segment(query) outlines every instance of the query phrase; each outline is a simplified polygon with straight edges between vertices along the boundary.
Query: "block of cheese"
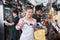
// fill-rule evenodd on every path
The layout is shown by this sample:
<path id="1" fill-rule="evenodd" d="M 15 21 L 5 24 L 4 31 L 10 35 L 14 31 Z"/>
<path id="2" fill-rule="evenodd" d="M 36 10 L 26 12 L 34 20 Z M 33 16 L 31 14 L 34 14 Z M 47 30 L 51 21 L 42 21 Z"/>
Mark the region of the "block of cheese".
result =
<path id="1" fill-rule="evenodd" d="M 46 40 L 45 33 L 46 35 L 45 29 L 40 29 L 34 32 L 35 40 Z"/>

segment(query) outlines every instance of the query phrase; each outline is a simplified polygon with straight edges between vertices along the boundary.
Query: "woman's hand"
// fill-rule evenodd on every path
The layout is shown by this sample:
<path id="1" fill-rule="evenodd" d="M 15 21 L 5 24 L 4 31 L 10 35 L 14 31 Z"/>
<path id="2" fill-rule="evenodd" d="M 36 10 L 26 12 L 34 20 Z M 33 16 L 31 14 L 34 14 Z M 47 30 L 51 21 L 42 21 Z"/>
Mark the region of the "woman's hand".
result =
<path id="1" fill-rule="evenodd" d="M 5 20 L 4 22 L 6 26 L 8 26 L 8 22 Z"/>
<path id="2" fill-rule="evenodd" d="M 40 26 L 43 26 L 40 22 L 36 23 Z"/>
<path id="3" fill-rule="evenodd" d="M 21 21 L 16 25 L 16 29 L 19 30 L 22 28 L 25 23 L 23 20 Z"/>
<path id="4" fill-rule="evenodd" d="M 39 28 L 34 28 L 34 31 L 37 31 L 38 29 Z"/>
<path id="5" fill-rule="evenodd" d="M 23 21 L 19 24 L 22 26 L 27 23 Z"/>

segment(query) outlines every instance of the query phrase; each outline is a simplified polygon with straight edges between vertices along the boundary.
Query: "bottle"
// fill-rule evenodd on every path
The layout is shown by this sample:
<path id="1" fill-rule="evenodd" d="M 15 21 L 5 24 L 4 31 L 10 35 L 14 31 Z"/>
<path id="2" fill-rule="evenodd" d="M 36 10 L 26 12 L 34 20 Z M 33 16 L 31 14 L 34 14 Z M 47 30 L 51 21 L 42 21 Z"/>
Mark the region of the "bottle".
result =
<path id="1" fill-rule="evenodd" d="M 51 10 L 49 15 L 49 19 L 53 20 L 53 11 Z"/>

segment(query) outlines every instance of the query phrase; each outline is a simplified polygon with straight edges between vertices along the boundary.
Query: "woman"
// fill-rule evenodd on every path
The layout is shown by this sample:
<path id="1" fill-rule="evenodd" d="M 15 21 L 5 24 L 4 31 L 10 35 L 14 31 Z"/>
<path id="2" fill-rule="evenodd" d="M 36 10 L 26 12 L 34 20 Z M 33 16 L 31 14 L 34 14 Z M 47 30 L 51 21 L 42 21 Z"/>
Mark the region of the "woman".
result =
<path id="1" fill-rule="evenodd" d="M 8 28 L 9 32 L 9 39 L 7 40 L 17 40 L 18 38 L 17 37 L 19 36 L 17 36 L 19 33 L 20 32 L 16 30 L 15 27 L 17 24 L 19 20 L 18 13 L 18 11 L 17 10 L 13 10 L 13 13 L 12 14 L 13 18 L 14 19 L 8 18 L 12 20 L 12 22 L 9 22 L 5 21 L 5 24 L 9 29 Z"/>
<path id="2" fill-rule="evenodd" d="M 25 17 L 20 19 L 18 25 L 17 23 L 16 29 L 18 30 L 22 29 L 22 33 L 20 39 L 21 40 L 34 40 L 34 29 L 33 25 L 36 25 L 36 20 L 32 18 L 33 8 L 34 7 L 28 6 L 24 9 L 26 10 L 26 14 Z"/>

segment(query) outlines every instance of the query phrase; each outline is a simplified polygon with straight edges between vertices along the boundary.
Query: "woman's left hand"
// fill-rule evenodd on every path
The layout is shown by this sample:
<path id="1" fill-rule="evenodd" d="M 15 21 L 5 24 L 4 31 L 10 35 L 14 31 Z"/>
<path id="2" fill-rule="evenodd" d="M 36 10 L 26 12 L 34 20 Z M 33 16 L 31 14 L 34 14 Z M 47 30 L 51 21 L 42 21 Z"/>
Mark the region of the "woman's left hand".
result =
<path id="1" fill-rule="evenodd" d="M 38 29 L 39 28 L 34 28 L 34 31 L 37 31 Z"/>

